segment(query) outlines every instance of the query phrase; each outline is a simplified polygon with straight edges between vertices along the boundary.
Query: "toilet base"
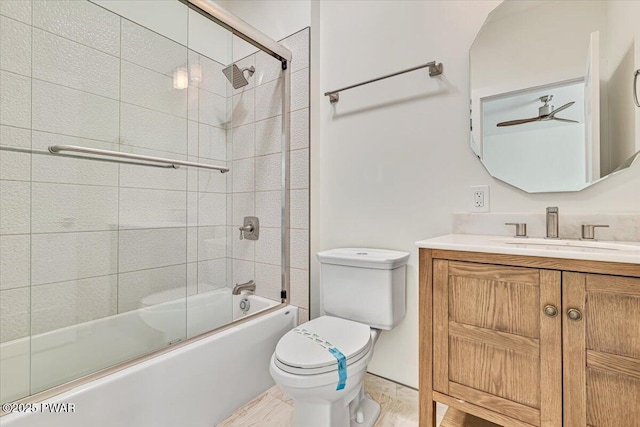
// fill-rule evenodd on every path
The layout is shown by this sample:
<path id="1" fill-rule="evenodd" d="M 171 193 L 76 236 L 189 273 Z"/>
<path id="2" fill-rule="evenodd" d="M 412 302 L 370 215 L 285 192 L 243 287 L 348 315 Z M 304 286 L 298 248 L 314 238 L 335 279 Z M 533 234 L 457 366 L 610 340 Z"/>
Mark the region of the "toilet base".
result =
<path id="1" fill-rule="evenodd" d="M 364 418 L 362 423 L 358 423 L 353 417 L 351 420 L 351 427 L 372 427 L 378 419 L 381 412 L 381 408 L 379 404 L 369 397 L 367 396 L 363 396 L 360 401 L 360 410 L 364 413 Z"/>

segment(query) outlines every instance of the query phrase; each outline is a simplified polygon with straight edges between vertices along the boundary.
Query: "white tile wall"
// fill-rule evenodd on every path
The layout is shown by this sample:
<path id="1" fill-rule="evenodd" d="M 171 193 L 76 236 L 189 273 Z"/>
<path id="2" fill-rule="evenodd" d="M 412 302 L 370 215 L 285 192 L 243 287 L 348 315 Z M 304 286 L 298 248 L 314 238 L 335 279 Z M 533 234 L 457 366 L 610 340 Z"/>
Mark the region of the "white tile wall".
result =
<path id="1" fill-rule="evenodd" d="M 304 269 L 290 268 L 290 280 L 292 292 L 291 295 L 291 304 L 307 310 L 309 309 L 309 269 Z"/>
<path id="2" fill-rule="evenodd" d="M 88 1 L 59 1 L 39 0 L 33 2 L 33 25 L 42 29 L 116 56 L 120 54 L 120 17 Z"/>
<path id="3" fill-rule="evenodd" d="M 99 140 L 109 142 L 117 142 L 119 130 L 119 106 L 117 100 L 111 99 L 81 91 L 34 79 L 33 84 L 33 129 L 73 136 Z"/>
<path id="4" fill-rule="evenodd" d="M 29 181 L 31 178 L 31 154 L 26 153 L 7 151 L 0 151 L 0 179 L 7 180 Z"/>
<path id="5" fill-rule="evenodd" d="M 42 183 L 34 182 L 32 186 L 31 231 L 35 233 L 70 232 L 108 230 L 118 230 L 118 188 L 83 185 Z"/>
<path id="6" fill-rule="evenodd" d="M 0 17 L 0 56 L 2 60 L 0 64 L 1 69 L 26 76 L 31 76 L 31 27 L 21 22 L 3 17 Z"/>
<path id="7" fill-rule="evenodd" d="M 173 86 L 173 77 L 161 74 L 126 61 L 122 61 L 121 66 L 121 97 L 122 101 L 183 118 L 187 118 L 187 91 L 183 89 L 175 89 Z M 186 63 L 186 49 L 184 52 L 184 60 Z"/>
<path id="8" fill-rule="evenodd" d="M 268 264 L 281 265 L 281 228 L 261 228 L 259 240 L 256 241 L 255 258 L 257 262 Z"/>
<path id="9" fill-rule="evenodd" d="M 255 153 L 255 145 L 256 125 L 253 123 L 235 128 L 229 131 L 232 143 L 232 159 L 235 160 L 254 157 Z"/>
<path id="10" fill-rule="evenodd" d="M 260 51 L 254 55 L 256 64 L 256 71 L 254 75 L 254 80 L 257 85 L 261 85 L 270 82 L 279 78 L 282 72 L 281 67 L 281 62 L 277 60 L 268 54 Z"/>
<path id="11" fill-rule="evenodd" d="M 32 6 L 30 2 L 22 0 L 2 0 L 0 3 L 0 14 L 17 20 L 31 25 Z"/>
<path id="12" fill-rule="evenodd" d="M 268 191 L 266 192 L 256 192 L 255 195 L 256 215 L 260 220 L 260 225 L 263 227 L 270 227 L 277 228 L 281 227 L 281 191 Z"/>
<path id="13" fill-rule="evenodd" d="M 291 78 L 291 111 L 295 111 L 304 108 L 309 108 L 309 73 L 308 69 L 305 69 L 292 73 Z"/>
<path id="14" fill-rule="evenodd" d="M 33 32 L 33 77 L 42 80 L 118 100 L 120 77 L 119 72 L 120 62 L 118 58 L 100 51 L 35 28 Z"/>
<path id="15" fill-rule="evenodd" d="M 29 181 L 31 178 L 31 155 L 27 153 L 13 152 L 12 151 L 0 151 L 0 180 L 14 180 Z M 30 130 L 6 126 L 0 126 L 0 145 L 24 148 L 31 148 L 31 134 Z"/>
<path id="16" fill-rule="evenodd" d="M 31 240 L 31 258 L 32 262 L 31 269 L 31 281 L 32 285 L 74 280 L 84 278 L 108 275 L 117 273 L 117 247 L 118 243 L 117 232 L 102 231 L 100 232 L 64 233 L 44 234 L 33 234 Z"/>
<path id="17" fill-rule="evenodd" d="M 178 169 L 168 168 L 141 167 L 137 165 L 131 165 L 121 164 L 119 168 L 120 170 L 120 179 L 119 183 L 121 187 L 131 187 L 157 189 L 186 191 L 187 185 L 187 168 L 183 167 Z M 187 156 L 160 151 L 143 149 L 135 147 L 122 146 L 121 151 L 135 154 L 182 160 L 187 160 Z"/>
<path id="18" fill-rule="evenodd" d="M 33 155 L 32 160 L 33 168 L 32 177 L 33 181 L 91 185 L 118 186 L 118 164 L 103 162 L 93 162 L 85 160 L 58 156 L 49 156 Z M 118 150 L 117 144 L 105 143 L 97 141 L 38 131 L 33 131 L 33 149 L 47 150 L 50 145 L 74 145 L 109 150 Z"/>
<path id="19" fill-rule="evenodd" d="M 0 317 L 0 342 L 8 341 L 23 337 L 28 336 L 30 332 L 30 290 L 27 286 L 22 288 L 4 290 L 0 291 L 1 295 L 0 300 L 0 311 L 2 314 Z"/>
<path id="20" fill-rule="evenodd" d="M 22 234 L 30 232 L 30 208 L 31 204 L 30 199 L 30 183 L 17 181 L 0 181 L 0 234 Z"/>
<path id="21" fill-rule="evenodd" d="M 226 98 L 211 92 L 201 89 L 198 96 L 199 120 L 201 123 L 205 123 L 212 126 L 225 127 L 229 120 Z"/>
<path id="22" fill-rule="evenodd" d="M 186 294 L 187 273 L 186 264 L 171 266 L 118 274 L 118 312 L 120 313 L 144 307 L 148 305 L 160 303 L 180 298 L 185 298 Z M 152 299 L 145 301 L 145 297 L 153 295 Z"/>
<path id="23" fill-rule="evenodd" d="M 225 258 L 227 255 L 226 245 L 227 247 L 227 226 L 206 227 L 198 227 L 197 232 L 198 252 L 197 257 L 198 261 L 202 261 Z"/>
<path id="24" fill-rule="evenodd" d="M 244 89 L 244 90 L 232 96 L 232 124 L 233 128 L 251 123 L 255 121 L 254 89 Z"/>
<path id="25" fill-rule="evenodd" d="M 255 191 L 255 184 L 256 180 L 255 171 L 255 163 L 253 158 L 238 160 L 232 162 L 231 170 L 233 182 L 233 193 L 244 192 L 251 192 Z"/>
<path id="26" fill-rule="evenodd" d="M 301 190 L 290 190 L 290 227 L 293 229 L 309 229 L 309 189 L 305 189 Z"/>
<path id="27" fill-rule="evenodd" d="M 5 71 L 0 71 L 0 124 L 25 128 L 31 128 L 31 80 L 27 77 Z"/>
<path id="28" fill-rule="evenodd" d="M 149 30 L 127 19 L 122 19 L 121 36 L 121 55 L 122 59 L 166 75 L 172 75 L 173 71 L 178 68 L 187 66 L 187 51 L 186 47 L 167 38 L 159 34 Z"/>
<path id="29" fill-rule="evenodd" d="M 167 228 L 163 229 L 123 230 L 119 231 L 119 272 L 126 272 L 186 263 L 187 232 L 185 228 Z"/>
<path id="30" fill-rule="evenodd" d="M 291 113 L 290 117 L 291 135 L 291 150 L 294 150 L 309 147 L 309 108 L 304 108 Z"/>
<path id="31" fill-rule="evenodd" d="M 30 237 L 27 233 L 20 235 L 10 235 L 0 236 L 0 290 L 22 287 L 28 287 L 30 283 Z"/>
<path id="32" fill-rule="evenodd" d="M 310 48 L 309 29 L 304 29 L 286 38 L 281 41 L 282 45 L 292 51 L 292 56 L 291 67 L 292 73 L 309 67 Z"/>
<path id="33" fill-rule="evenodd" d="M 292 229 L 290 232 L 290 249 L 291 253 L 290 258 L 290 263 L 291 267 L 301 269 L 308 269 L 309 265 L 309 231 L 305 229 Z"/>
<path id="34" fill-rule="evenodd" d="M 232 225 L 239 226 L 243 224 L 243 220 L 245 216 L 255 216 L 255 193 L 237 193 L 239 194 L 233 194 L 232 204 L 233 202 L 233 210 Z"/>
<path id="35" fill-rule="evenodd" d="M 117 275 L 110 275 L 73 281 L 33 286 L 31 292 L 31 334 L 37 334 L 72 325 L 97 319 L 116 314 L 117 310 Z"/>
<path id="36" fill-rule="evenodd" d="M 255 265 L 256 294 L 260 296 L 272 299 L 276 299 L 279 298 L 281 289 L 281 267 L 277 265 L 257 263 Z"/>
<path id="37" fill-rule="evenodd" d="M 256 142 L 255 149 L 255 155 L 260 156 L 269 154 L 282 152 L 282 115 L 276 116 L 256 123 L 256 133 L 259 137 Z"/>
<path id="38" fill-rule="evenodd" d="M 199 127 L 198 140 L 198 148 L 200 157 L 222 161 L 227 160 L 227 152 L 226 133 L 224 129 L 214 126 L 200 123 Z"/>
<path id="39" fill-rule="evenodd" d="M 186 193 L 182 191 L 156 190 L 146 189 L 121 188 L 119 202 L 119 224 L 121 229 L 151 228 L 172 227 L 181 227 L 186 226 Z"/>
<path id="40" fill-rule="evenodd" d="M 291 189 L 300 189 L 309 188 L 309 150 L 306 149 L 291 151 L 290 156 L 290 171 Z"/>
<path id="41" fill-rule="evenodd" d="M 227 202 L 227 198 L 225 194 L 213 193 L 199 193 L 198 206 L 198 224 L 202 226 L 225 225 L 226 221 Z"/>
<path id="42" fill-rule="evenodd" d="M 207 192 L 226 193 L 227 187 L 227 180 L 231 178 L 229 173 L 222 173 L 219 171 L 208 169 L 197 169 L 198 173 L 198 187 L 200 192 Z M 217 161 L 215 160 L 201 159 L 200 163 L 222 166 L 230 166 L 225 162 Z"/>
<path id="43" fill-rule="evenodd" d="M 198 227 L 187 227 L 187 263 L 195 263 L 198 259 Z"/>
<path id="44" fill-rule="evenodd" d="M 202 261 L 198 262 L 198 293 L 200 293 L 222 288 L 227 286 L 227 267 L 226 259 L 221 259 Z"/>
<path id="45" fill-rule="evenodd" d="M 256 191 L 270 191 L 279 190 L 281 187 L 281 154 L 272 154 L 272 155 L 257 157 L 256 160 Z"/>
<path id="46" fill-rule="evenodd" d="M 225 66 L 203 55 L 190 51 L 189 62 L 190 70 L 193 65 L 200 67 L 201 75 L 202 76 L 201 81 L 192 81 L 190 84 L 221 96 L 226 97 L 228 89 L 230 86 L 222 71 L 225 67 Z"/>
<path id="47" fill-rule="evenodd" d="M 259 86 L 255 89 L 255 119 L 258 121 L 276 116 L 282 113 L 282 91 L 283 79 L 279 79 Z"/>
<path id="48" fill-rule="evenodd" d="M 183 118 L 142 107 L 124 103 L 121 103 L 121 131 L 120 140 L 122 144 L 168 152 L 183 154 L 187 154 L 187 121 Z"/>

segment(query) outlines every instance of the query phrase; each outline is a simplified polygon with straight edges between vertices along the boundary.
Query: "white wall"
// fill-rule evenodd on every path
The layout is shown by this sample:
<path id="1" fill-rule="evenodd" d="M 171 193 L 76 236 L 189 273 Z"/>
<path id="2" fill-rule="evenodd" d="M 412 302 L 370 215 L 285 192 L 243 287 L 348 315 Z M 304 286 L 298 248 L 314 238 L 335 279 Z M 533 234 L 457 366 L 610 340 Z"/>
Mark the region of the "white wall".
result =
<path id="1" fill-rule="evenodd" d="M 436 59 L 444 63 L 444 75 L 437 79 L 430 79 L 426 72 L 419 71 L 342 93 L 340 102 L 333 108 L 325 97 L 321 102 L 320 140 L 317 149 L 319 171 L 312 176 L 312 212 L 317 215 L 316 245 L 312 250 L 343 246 L 363 246 L 384 247 L 411 252 L 408 279 L 407 315 L 403 323 L 391 332 L 383 333 L 370 366 L 371 372 L 417 387 L 418 369 L 418 278 L 416 240 L 451 232 L 451 212 L 469 210 L 469 185 L 491 184 L 491 210 L 501 212 L 542 212 L 546 206 L 559 206 L 561 212 L 640 212 L 640 170 L 637 166 L 579 193 L 561 194 L 527 194 L 491 178 L 468 147 L 468 50 L 486 15 L 497 2 L 438 1 L 418 2 L 376 1 L 341 1 L 320 3 L 320 88 L 322 92 Z M 317 313 L 317 266 L 312 264 L 312 315 Z"/>

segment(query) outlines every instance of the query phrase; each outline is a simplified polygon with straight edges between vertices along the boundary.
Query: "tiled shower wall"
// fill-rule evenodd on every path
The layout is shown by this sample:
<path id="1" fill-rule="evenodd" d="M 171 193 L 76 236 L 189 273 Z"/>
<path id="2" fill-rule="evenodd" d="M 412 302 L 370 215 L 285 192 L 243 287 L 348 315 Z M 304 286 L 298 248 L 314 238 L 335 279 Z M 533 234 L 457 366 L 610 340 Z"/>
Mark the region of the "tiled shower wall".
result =
<path id="1" fill-rule="evenodd" d="M 234 283 L 243 282 L 255 277 L 258 295 L 273 299 L 279 297 L 281 278 L 281 170 L 281 92 L 280 63 L 263 52 L 258 52 L 237 62 L 240 68 L 254 66 L 256 71 L 244 88 L 233 90 L 233 140 L 231 169 L 233 174 L 233 228 L 231 235 L 233 242 L 233 261 Z M 310 29 L 306 28 L 282 40 L 281 43 L 292 51 L 291 72 L 291 85 L 290 202 L 290 271 L 291 289 L 290 302 L 300 308 L 300 321 L 308 321 L 309 295 L 309 55 Z M 245 216 L 257 216 L 260 221 L 260 237 L 258 241 L 240 240 L 237 229 Z"/>
<path id="2" fill-rule="evenodd" d="M 141 307 L 144 296 L 164 291 L 156 302 L 177 298 L 192 294 L 227 285 L 227 259 L 231 259 L 227 249 L 227 174 L 201 169 L 183 168 L 172 170 L 5 151 L 0 151 L 0 343 Z M 0 1 L 0 145 L 42 150 L 53 144 L 69 144 L 215 164 L 227 164 L 226 128 L 230 119 L 227 103 L 231 94 L 220 64 L 87 1 L 4 1 Z M 187 67 L 187 61 L 201 63 L 202 80 L 190 84 L 189 90 L 174 90 L 172 75 L 176 67 Z"/>

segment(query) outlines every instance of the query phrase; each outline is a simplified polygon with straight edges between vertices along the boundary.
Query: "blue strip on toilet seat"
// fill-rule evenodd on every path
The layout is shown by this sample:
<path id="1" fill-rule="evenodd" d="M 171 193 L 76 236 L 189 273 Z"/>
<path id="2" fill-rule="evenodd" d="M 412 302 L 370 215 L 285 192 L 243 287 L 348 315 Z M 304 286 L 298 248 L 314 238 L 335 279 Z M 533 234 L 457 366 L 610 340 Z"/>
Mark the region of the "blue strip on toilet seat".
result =
<path id="1" fill-rule="evenodd" d="M 336 390 L 341 390 L 345 388 L 347 376 L 347 367 L 346 358 L 343 353 L 333 346 L 332 348 L 329 348 L 329 352 L 335 357 L 338 363 L 338 367 L 339 381 Z"/>
<path id="2" fill-rule="evenodd" d="M 315 342 L 322 347 L 326 349 L 336 358 L 338 366 L 339 381 L 336 389 L 337 391 L 342 390 L 345 388 L 347 377 L 347 362 L 344 354 L 330 343 L 322 338 L 317 334 L 308 332 L 305 328 L 293 328 L 295 333 L 302 335 Z"/>

